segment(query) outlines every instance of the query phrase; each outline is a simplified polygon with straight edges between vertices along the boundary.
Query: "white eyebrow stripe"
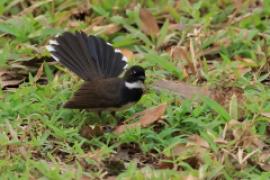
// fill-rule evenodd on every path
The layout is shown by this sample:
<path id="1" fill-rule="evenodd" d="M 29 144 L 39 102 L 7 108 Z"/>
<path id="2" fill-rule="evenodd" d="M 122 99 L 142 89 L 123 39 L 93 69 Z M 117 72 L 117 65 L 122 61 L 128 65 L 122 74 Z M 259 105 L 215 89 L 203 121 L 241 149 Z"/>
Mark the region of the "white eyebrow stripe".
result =
<path id="1" fill-rule="evenodd" d="M 59 45 L 59 43 L 55 40 L 50 40 L 49 43 L 51 45 Z"/>
<path id="2" fill-rule="evenodd" d="M 49 52 L 54 52 L 55 50 L 55 48 L 51 45 L 47 45 L 46 48 Z"/>
<path id="3" fill-rule="evenodd" d="M 107 45 L 112 46 L 112 44 L 108 42 L 107 41 Z"/>
<path id="4" fill-rule="evenodd" d="M 137 81 L 135 82 L 125 82 L 125 86 L 129 89 L 144 89 L 144 85 L 142 81 Z"/>

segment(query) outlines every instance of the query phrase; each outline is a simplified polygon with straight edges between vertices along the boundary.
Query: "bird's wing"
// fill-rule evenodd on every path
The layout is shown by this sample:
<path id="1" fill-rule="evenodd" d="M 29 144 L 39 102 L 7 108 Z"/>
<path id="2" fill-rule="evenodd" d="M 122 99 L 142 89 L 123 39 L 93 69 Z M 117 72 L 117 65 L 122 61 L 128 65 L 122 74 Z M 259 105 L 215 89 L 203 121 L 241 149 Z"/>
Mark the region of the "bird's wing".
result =
<path id="1" fill-rule="evenodd" d="M 64 106 L 66 108 L 80 109 L 89 108 L 89 109 L 108 108 L 118 107 L 120 106 L 121 96 L 121 88 L 123 84 L 123 80 L 122 80 L 118 78 L 108 78 L 110 79 L 105 79 L 88 82 L 84 82 L 80 88 L 75 92 L 73 96 Z"/>

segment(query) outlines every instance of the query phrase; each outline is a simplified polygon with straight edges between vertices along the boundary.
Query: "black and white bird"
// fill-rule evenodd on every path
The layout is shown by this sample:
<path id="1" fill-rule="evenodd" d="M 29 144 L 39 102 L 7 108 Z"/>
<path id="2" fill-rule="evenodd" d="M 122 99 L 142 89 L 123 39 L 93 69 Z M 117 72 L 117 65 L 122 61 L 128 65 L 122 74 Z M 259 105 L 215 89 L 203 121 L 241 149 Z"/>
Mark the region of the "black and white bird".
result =
<path id="1" fill-rule="evenodd" d="M 114 111 L 118 109 L 137 102 L 143 94 L 145 77 L 145 71 L 142 67 L 137 65 L 127 68 L 127 58 L 123 55 L 119 49 L 114 49 L 111 44 L 107 43 L 102 39 L 92 35 L 88 36 L 83 32 L 76 32 L 74 33 L 66 32 L 49 41 L 47 48 L 53 58 L 54 59 L 62 64 L 83 79 L 84 81 L 80 88 L 76 91 L 71 99 L 65 103 L 64 108 L 81 109 L 89 109 L 95 111 L 103 111 L 112 110 Z M 122 77 L 119 76 L 124 73 Z"/>

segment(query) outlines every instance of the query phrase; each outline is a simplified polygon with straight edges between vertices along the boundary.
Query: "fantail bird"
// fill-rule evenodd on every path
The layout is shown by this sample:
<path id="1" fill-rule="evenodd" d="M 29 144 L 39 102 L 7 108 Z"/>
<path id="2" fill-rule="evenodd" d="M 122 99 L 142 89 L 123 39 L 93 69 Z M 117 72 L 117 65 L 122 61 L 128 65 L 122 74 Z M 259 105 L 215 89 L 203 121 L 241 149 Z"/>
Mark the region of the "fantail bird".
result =
<path id="1" fill-rule="evenodd" d="M 88 36 L 83 32 L 69 33 L 71 32 L 66 32 L 61 35 L 56 37 L 54 40 L 50 40 L 47 48 L 53 58 L 65 66 L 85 81 L 78 90 L 74 93 L 73 97 L 64 104 L 64 108 L 83 109 L 89 109 L 94 111 L 115 110 L 129 104 L 129 105 L 137 102 L 143 94 L 145 77 L 145 70 L 140 66 L 135 65 L 127 69 L 127 58 L 123 55 L 119 49 L 114 49 L 111 44 L 107 43 L 102 39 L 92 35 Z M 126 70 L 123 77 L 119 77 L 125 70 Z"/>

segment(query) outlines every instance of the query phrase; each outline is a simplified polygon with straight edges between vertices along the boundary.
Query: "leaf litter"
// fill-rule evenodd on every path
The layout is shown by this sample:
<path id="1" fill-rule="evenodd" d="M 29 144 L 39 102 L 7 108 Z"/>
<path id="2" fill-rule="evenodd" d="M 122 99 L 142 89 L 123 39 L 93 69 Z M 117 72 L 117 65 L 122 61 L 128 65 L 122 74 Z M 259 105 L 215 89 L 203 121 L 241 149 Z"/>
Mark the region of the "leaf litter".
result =
<path id="1" fill-rule="evenodd" d="M 114 133 L 119 134 L 120 134 L 129 129 L 140 127 L 142 127 L 143 128 L 148 126 L 161 119 L 161 118 L 164 114 L 167 107 L 167 104 L 161 104 L 161 105 L 154 107 L 150 109 L 147 109 L 142 112 L 141 111 L 139 115 L 137 114 L 136 113 L 133 117 L 129 118 L 132 119 L 137 116 L 141 116 L 139 119 L 139 121 L 129 124 L 125 124 L 117 126 L 114 131 Z M 126 120 L 125 122 L 127 122 Z"/>
<path id="2" fill-rule="evenodd" d="M 141 8 L 140 11 L 141 27 L 142 31 L 147 34 L 151 36 L 157 36 L 159 32 L 159 28 L 157 22 L 155 18 L 149 10 L 145 8 Z"/>
<path id="3" fill-rule="evenodd" d="M 52 63 L 51 62 L 53 61 L 51 59 L 45 58 L 34 58 L 34 59 L 27 61 L 21 61 L 10 63 L 9 62 L 9 66 L 7 68 L 5 67 L 0 69 L 0 87 L 3 89 L 9 89 L 18 88 L 20 84 L 29 81 L 29 73 L 35 74 L 34 79 L 35 82 L 42 84 L 46 84 L 48 78 L 44 76 L 44 62 Z"/>

